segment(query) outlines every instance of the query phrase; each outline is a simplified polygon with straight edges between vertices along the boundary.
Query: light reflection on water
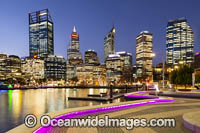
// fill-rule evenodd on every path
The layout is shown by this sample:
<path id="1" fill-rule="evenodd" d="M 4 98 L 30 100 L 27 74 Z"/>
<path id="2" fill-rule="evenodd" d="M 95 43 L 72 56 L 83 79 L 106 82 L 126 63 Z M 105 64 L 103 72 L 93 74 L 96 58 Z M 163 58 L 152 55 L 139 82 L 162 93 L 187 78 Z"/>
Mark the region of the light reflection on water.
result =
<path id="1" fill-rule="evenodd" d="M 77 97 L 87 97 L 88 94 L 94 94 L 105 93 L 107 89 L 53 89 L 38 89 L 36 90 L 32 89 L 30 90 L 16 90 L 0 91 L 0 132 L 4 132 L 9 130 L 23 123 L 24 119 L 24 117 L 28 114 L 40 115 L 45 113 L 52 112 L 68 108 L 72 108 L 84 106 L 89 106 L 102 104 L 106 103 L 91 101 L 74 101 L 76 100 L 70 101 L 66 98 L 70 96 Z M 118 99 L 113 102 L 120 102 L 120 99 Z"/>

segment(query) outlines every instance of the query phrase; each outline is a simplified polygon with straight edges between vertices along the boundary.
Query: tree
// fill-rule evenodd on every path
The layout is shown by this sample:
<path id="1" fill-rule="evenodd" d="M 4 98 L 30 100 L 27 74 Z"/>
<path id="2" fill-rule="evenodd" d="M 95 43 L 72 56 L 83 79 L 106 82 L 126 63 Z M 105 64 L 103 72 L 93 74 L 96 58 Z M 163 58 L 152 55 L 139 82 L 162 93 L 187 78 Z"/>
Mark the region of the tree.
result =
<path id="1" fill-rule="evenodd" d="M 185 65 L 179 69 L 179 76 L 178 74 L 179 84 L 180 84 L 185 86 L 185 90 L 186 89 L 186 85 L 191 85 L 192 83 L 192 74 L 194 70 L 192 70 L 194 69 L 186 65 Z"/>
<path id="2" fill-rule="evenodd" d="M 178 76 L 178 72 L 179 71 L 175 70 L 171 72 L 171 78 L 170 76 L 171 83 L 176 85 L 176 89 L 177 87 L 178 81 L 177 74 Z"/>
<path id="3" fill-rule="evenodd" d="M 177 84 L 184 85 L 186 90 L 186 85 L 191 85 L 192 83 L 192 74 L 194 70 L 192 69 L 194 68 L 187 66 L 189 65 L 185 65 L 181 67 L 177 70 L 174 70 L 171 74 L 171 82 L 172 84 L 176 84 L 177 86 Z"/>
<path id="4" fill-rule="evenodd" d="M 200 81 L 200 74 L 196 74 L 195 77 L 195 83 L 198 83 L 199 85 Z"/>

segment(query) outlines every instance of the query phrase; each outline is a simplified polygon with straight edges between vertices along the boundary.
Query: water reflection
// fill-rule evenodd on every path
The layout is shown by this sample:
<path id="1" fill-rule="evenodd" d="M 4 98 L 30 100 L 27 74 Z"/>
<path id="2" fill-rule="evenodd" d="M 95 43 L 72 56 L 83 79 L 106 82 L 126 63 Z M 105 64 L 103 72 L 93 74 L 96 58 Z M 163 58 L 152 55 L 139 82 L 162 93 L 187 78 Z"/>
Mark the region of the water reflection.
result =
<path id="1" fill-rule="evenodd" d="M 17 126 L 23 123 L 24 119 L 24 117 L 28 114 L 41 115 L 45 113 L 52 112 L 68 108 L 72 108 L 84 106 L 91 106 L 96 105 L 103 104 L 102 102 L 88 101 L 77 101 L 73 100 L 73 101 L 68 100 L 67 97 L 71 96 L 82 97 L 87 97 L 88 94 L 97 94 L 104 93 L 107 91 L 104 89 L 52 89 L 39 89 L 35 90 L 33 89 L 31 90 L 18 90 L 0 91 L 0 132 L 4 132 Z M 119 100 L 115 100 L 114 102 L 119 102 Z M 103 103 L 107 103 L 109 102 L 105 102 Z"/>
<path id="2" fill-rule="evenodd" d="M 14 117 L 19 118 L 20 116 L 21 111 L 22 107 L 22 91 L 20 90 L 14 90 L 16 91 L 9 90 L 9 94 L 10 96 L 8 97 L 12 99 L 8 99 L 9 103 L 9 108 L 10 106 L 9 111 L 9 113 L 12 113 L 12 116 L 16 116 Z M 14 124 L 17 124 L 19 121 L 19 119 L 14 119 Z"/>

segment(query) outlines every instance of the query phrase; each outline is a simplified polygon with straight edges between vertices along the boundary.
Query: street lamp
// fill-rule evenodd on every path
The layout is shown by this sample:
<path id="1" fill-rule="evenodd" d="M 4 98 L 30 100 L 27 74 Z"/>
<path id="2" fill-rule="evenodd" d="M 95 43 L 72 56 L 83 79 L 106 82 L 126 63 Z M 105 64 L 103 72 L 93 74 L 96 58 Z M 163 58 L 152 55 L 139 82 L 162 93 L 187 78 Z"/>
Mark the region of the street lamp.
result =
<path id="1" fill-rule="evenodd" d="M 151 53 L 151 57 L 155 57 L 157 55 L 155 53 Z"/>
<path id="2" fill-rule="evenodd" d="M 163 90 L 165 87 L 165 82 L 164 84 L 165 78 L 165 67 L 164 54 L 157 54 L 161 56 L 162 56 L 162 65 L 163 69 L 162 73 L 163 85 Z M 153 57 L 157 55 L 154 53 L 151 54 L 152 58 Z"/>
<path id="3" fill-rule="evenodd" d="M 151 53 L 152 60 L 153 58 L 154 57 L 157 55 L 155 53 Z M 153 82 L 153 69 L 152 71 L 152 84 Z M 153 68 L 153 61 L 152 63 L 152 70 Z"/>

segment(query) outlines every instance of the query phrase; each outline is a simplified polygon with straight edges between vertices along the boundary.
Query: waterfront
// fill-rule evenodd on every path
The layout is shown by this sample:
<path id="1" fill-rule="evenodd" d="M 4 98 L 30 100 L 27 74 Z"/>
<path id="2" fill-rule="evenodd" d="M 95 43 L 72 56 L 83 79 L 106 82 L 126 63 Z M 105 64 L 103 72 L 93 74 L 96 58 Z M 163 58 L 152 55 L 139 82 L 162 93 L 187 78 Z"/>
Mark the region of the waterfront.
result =
<path id="1" fill-rule="evenodd" d="M 108 102 L 83 101 L 70 101 L 66 98 L 70 96 L 77 97 L 87 97 L 88 94 L 98 94 L 107 90 L 103 89 L 54 89 L 50 88 L 52 89 L 41 89 L 19 90 L 10 90 L 6 91 L 0 90 L 0 120 L 1 118 L 0 125 L 0 132 L 4 132 L 9 130 L 23 123 L 24 121 L 24 117 L 28 114 L 41 115 L 46 113 L 53 112 L 64 109 L 68 108 L 72 108 L 86 106 L 98 105 L 103 104 Z M 112 102 L 120 102 L 120 99 L 117 99 Z"/>

